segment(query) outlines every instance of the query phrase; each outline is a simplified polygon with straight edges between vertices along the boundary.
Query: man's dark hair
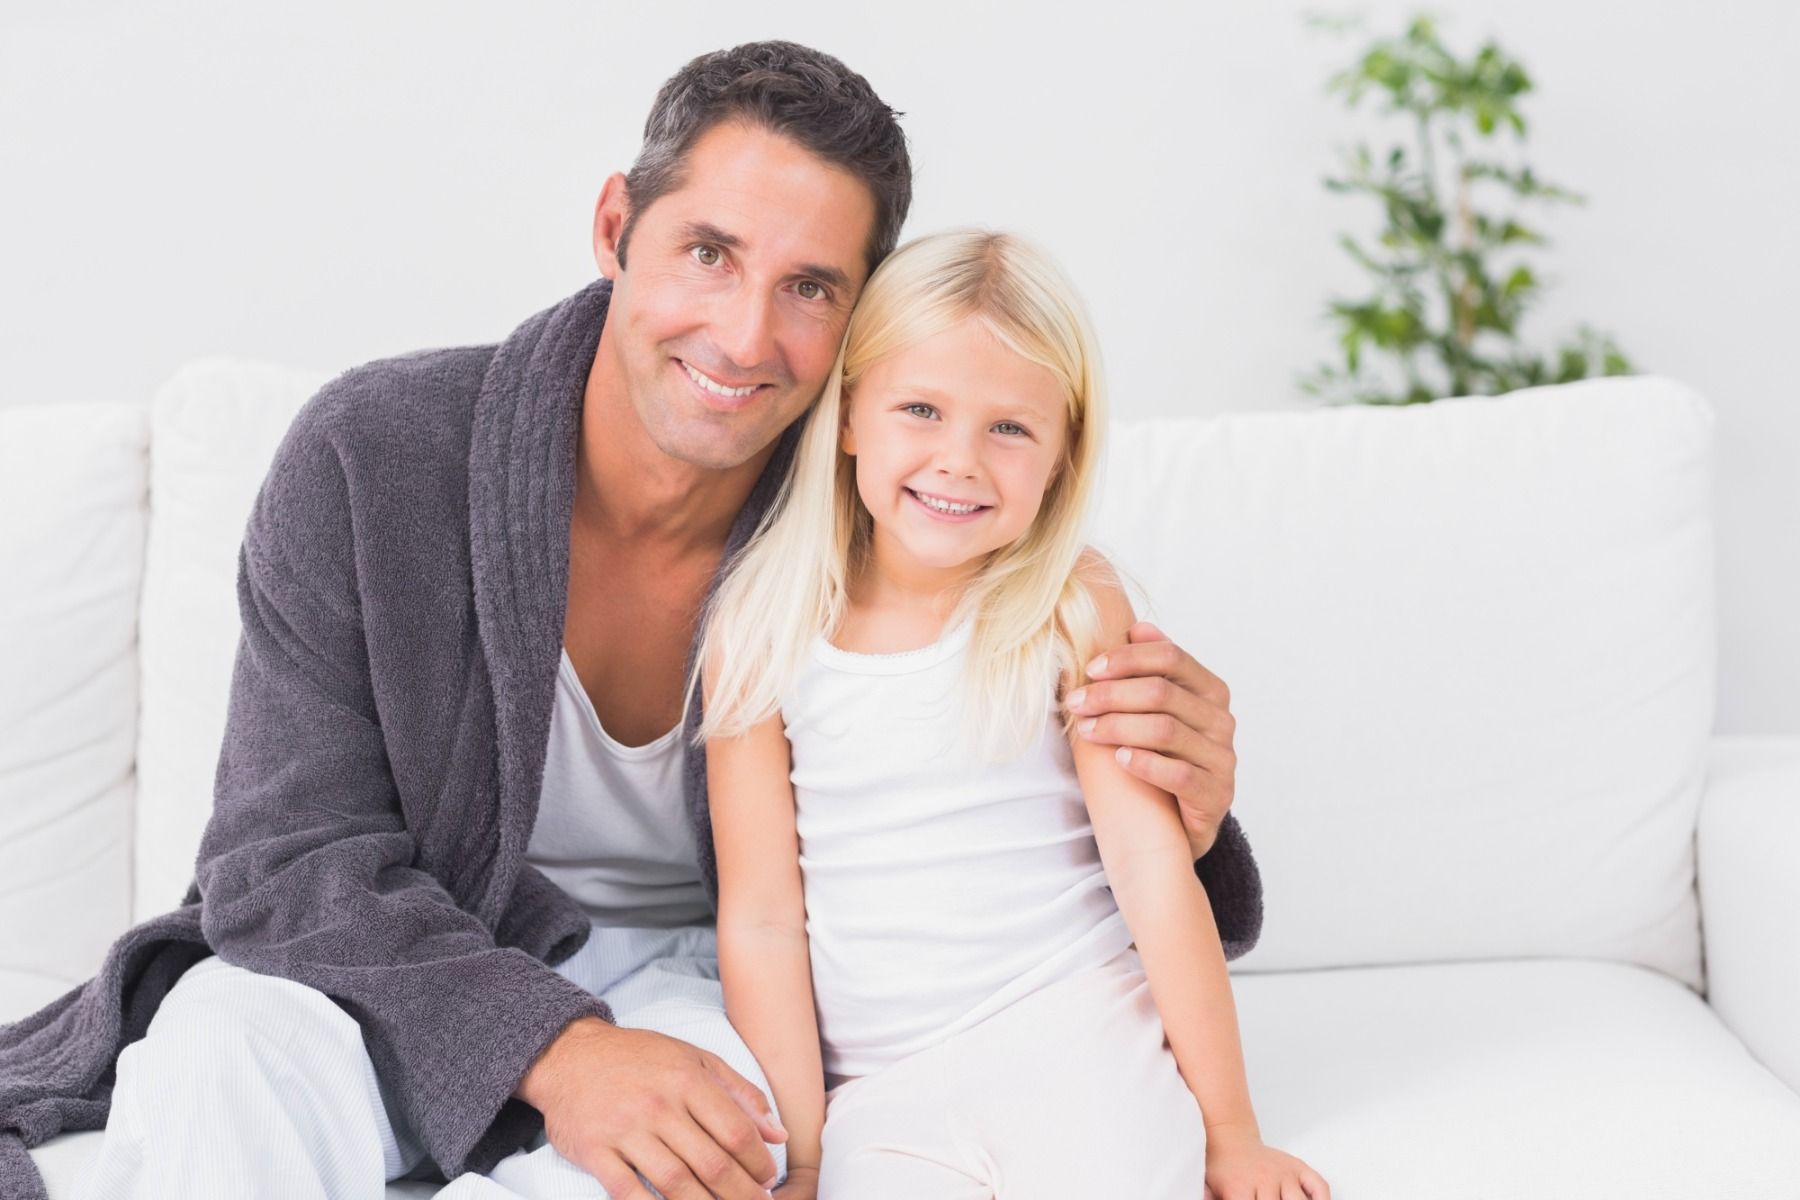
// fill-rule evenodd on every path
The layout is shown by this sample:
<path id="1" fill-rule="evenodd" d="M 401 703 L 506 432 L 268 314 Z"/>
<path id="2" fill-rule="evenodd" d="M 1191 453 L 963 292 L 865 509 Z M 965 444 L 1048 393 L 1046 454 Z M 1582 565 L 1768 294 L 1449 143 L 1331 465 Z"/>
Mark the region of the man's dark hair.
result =
<path id="1" fill-rule="evenodd" d="M 683 185 L 687 154 L 701 135 L 724 120 L 741 120 L 791 139 L 819 157 L 852 173 L 870 188 L 875 204 L 875 226 L 865 254 L 870 271 L 895 248 L 911 200 L 911 166 L 898 112 L 886 106 L 863 77 L 829 54 L 787 41 L 763 41 L 701 55 L 688 63 L 660 89 L 646 123 L 643 146 L 626 179 L 629 210 L 620 238 L 618 257 L 621 267 L 636 220 L 658 197 Z"/>

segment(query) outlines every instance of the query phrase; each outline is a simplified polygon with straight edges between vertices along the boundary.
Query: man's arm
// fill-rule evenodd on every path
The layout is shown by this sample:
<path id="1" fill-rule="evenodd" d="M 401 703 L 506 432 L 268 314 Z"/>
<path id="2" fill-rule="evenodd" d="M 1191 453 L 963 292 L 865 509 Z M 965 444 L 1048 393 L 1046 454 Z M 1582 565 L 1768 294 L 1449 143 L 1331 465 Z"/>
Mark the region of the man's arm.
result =
<path id="1" fill-rule="evenodd" d="M 521 1073 L 558 1031 L 581 1016 L 610 1017 L 604 1004 L 523 951 L 498 947 L 488 929 L 417 864 L 417 847 L 403 819 L 370 680 L 346 476 L 338 447 L 346 392 L 330 385 L 303 409 L 280 447 L 250 516 L 240 557 L 238 587 L 242 626 L 211 817 L 199 850 L 196 879 L 204 898 L 202 924 L 209 945 L 225 960 L 261 973 L 295 980 L 330 995 L 359 1022 L 375 1066 L 434 1160 L 452 1176 L 532 1136 L 537 1114 L 509 1097 Z"/>

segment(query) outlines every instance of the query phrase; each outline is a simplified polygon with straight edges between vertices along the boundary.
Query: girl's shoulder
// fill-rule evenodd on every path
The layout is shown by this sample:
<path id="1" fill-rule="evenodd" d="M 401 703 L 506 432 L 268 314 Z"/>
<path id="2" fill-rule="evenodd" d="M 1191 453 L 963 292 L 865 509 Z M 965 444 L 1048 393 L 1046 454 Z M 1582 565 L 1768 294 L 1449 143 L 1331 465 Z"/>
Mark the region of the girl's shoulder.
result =
<path id="1" fill-rule="evenodd" d="M 1084 546 L 1071 573 L 1073 579 L 1084 587 L 1104 618 L 1108 610 L 1116 612 L 1121 605 L 1129 612 L 1130 601 L 1121 572 L 1101 550 L 1090 544 Z"/>
<path id="2" fill-rule="evenodd" d="M 1066 619 L 1061 631 L 1070 654 L 1059 670 L 1055 689 L 1058 698 L 1087 683 L 1086 663 L 1106 648 L 1127 641 L 1126 632 L 1137 619 L 1122 574 L 1105 554 L 1095 546 L 1085 545 L 1071 573 L 1071 578 L 1085 595 L 1088 605 L 1077 602 L 1072 610 L 1064 610 Z"/>

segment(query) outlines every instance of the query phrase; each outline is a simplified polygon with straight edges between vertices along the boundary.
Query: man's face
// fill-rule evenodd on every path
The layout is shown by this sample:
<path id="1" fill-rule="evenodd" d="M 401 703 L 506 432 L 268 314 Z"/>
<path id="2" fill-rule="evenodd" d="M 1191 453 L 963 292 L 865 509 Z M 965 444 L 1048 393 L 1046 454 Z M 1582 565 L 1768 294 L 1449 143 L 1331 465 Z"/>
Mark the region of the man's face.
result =
<path id="1" fill-rule="evenodd" d="M 693 465 L 721 470 L 740 465 L 764 450 L 817 399 L 830 372 L 855 299 L 866 278 L 865 250 L 872 237 L 876 208 L 868 185 L 783 136 L 737 122 L 724 122 L 700 136 L 687 155 L 683 186 L 659 197 L 637 216 L 626 251 L 626 268 L 618 267 L 615 239 L 628 199 L 610 180 L 596 219 L 596 257 L 615 285 L 603 338 L 646 433 L 666 455 Z M 616 202 L 609 236 L 608 196 Z"/>

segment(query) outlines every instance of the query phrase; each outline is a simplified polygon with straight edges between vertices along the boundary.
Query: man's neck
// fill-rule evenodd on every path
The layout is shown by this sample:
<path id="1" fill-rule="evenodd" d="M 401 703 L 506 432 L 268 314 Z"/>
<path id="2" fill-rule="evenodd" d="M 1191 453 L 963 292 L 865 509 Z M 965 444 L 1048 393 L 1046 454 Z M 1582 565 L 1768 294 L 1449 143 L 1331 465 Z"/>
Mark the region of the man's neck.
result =
<path id="1" fill-rule="evenodd" d="M 774 450 L 773 444 L 739 466 L 721 469 L 698 466 L 669 456 L 648 436 L 610 353 L 604 335 L 585 388 L 578 445 L 573 523 L 576 535 L 598 537 L 609 544 L 675 558 L 722 550 L 734 521 Z"/>

